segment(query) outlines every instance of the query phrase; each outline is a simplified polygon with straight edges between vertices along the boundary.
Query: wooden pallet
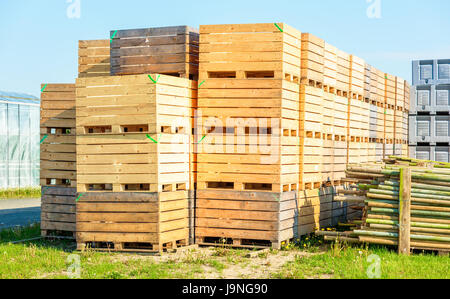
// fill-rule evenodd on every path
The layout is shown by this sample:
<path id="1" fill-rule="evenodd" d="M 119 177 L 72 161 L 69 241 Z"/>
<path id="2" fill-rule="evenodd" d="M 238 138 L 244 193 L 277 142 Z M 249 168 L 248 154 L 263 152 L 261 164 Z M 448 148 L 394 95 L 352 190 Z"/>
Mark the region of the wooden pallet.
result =
<path id="1" fill-rule="evenodd" d="M 89 77 L 108 76 L 110 75 L 110 40 L 79 40 L 78 61 L 78 77 L 81 78 Z"/>
<path id="2" fill-rule="evenodd" d="M 198 49 L 199 35 L 197 30 L 186 26 L 178 26 L 174 27 L 168 27 L 141 29 L 124 30 L 112 31 L 110 36 L 114 36 L 111 43 L 111 75 L 135 75 L 153 73 L 165 74 L 195 80 L 198 78 Z"/>
<path id="3" fill-rule="evenodd" d="M 42 187 L 41 194 L 42 192 L 41 203 L 41 232 L 42 236 L 50 237 L 51 236 L 75 236 L 75 221 L 76 223 L 75 214 L 75 204 L 77 192 L 75 188 L 59 187 Z"/>
<path id="4" fill-rule="evenodd" d="M 264 246 L 273 247 L 279 249 L 283 241 L 288 241 L 294 237 L 294 228 L 296 221 L 296 208 L 297 210 L 296 192 L 271 193 L 267 192 L 246 192 L 219 190 L 197 190 L 196 209 L 196 218 L 195 235 L 197 240 L 202 243 L 215 243 L 207 240 L 212 240 L 219 241 L 216 245 L 219 246 L 225 243 L 231 245 L 240 247 L 245 246 Z M 225 238 L 226 242 L 220 242 L 220 240 Z"/>
<path id="5" fill-rule="evenodd" d="M 41 163 L 40 182 L 42 186 L 76 187 L 76 162 L 75 149 L 76 145 L 75 114 L 75 84 L 42 84 L 41 88 L 46 88 L 41 95 L 41 109 L 40 130 L 42 143 L 41 146 Z"/>
<path id="6" fill-rule="evenodd" d="M 163 193 L 138 193 L 132 192 L 110 193 L 101 193 L 95 192 L 83 193 L 76 205 L 76 237 L 79 251 L 90 248 L 102 250 L 123 251 L 140 251 L 159 252 L 168 249 L 189 244 L 189 230 L 188 191 L 178 191 Z"/>
<path id="7" fill-rule="evenodd" d="M 139 75 L 89 78 L 77 79 L 77 152 L 78 160 L 77 169 L 78 183 L 77 188 L 79 192 L 97 191 L 102 192 L 125 192 L 130 191 L 141 192 L 166 192 L 190 189 L 190 147 L 192 90 L 196 88 L 196 82 L 170 76 L 154 74 L 150 75 Z M 149 76 L 158 82 L 154 84 Z"/>

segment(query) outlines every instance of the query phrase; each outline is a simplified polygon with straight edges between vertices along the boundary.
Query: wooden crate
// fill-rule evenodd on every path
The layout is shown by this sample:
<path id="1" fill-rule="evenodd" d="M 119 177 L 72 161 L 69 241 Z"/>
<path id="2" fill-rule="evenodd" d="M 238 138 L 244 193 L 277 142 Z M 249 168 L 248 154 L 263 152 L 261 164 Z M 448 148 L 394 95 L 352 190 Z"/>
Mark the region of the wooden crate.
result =
<path id="1" fill-rule="evenodd" d="M 409 112 L 410 108 L 410 91 L 411 87 L 407 81 L 405 79 L 404 84 L 405 84 L 404 88 L 405 96 L 404 105 L 404 109 L 405 111 Z"/>
<path id="2" fill-rule="evenodd" d="M 42 84 L 41 89 L 45 87 L 44 92 L 41 93 L 41 107 L 40 126 L 41 140 L 43 140 L 40 147 L 40 183 L 43 187 L 42 198 L 41 230 L 43 235 L 70 233 L 74 231 L 74 221 L 73 216 L 68 215 L 73 213 L 73 204 L 75 200 L 75 196 L 74 187 L 76 187 L 76 162 L 75 101 L 76 97 L 74 84 Z"/>
<path id="3" fill-rule="evenodd" d="M 383 160 L 384 158 L 384 143 L 376 143 L 376 153 L 377 161 L 379 162 Z"/>
<path id="4" fill-rule="evenodd" d="M 302 84 L 300 88 L 300 162 L 299 166 L 300 178 L 300 190 L 312 189 L 319 188 L 324 181 L 323 170 L 323 153 L 324 145 L 323 134 L 324 136 L 323 127 L 324 118 L 323 115 L 324 90 L 311 85 Z M 327 173 L 329 170 L 325 170 Z"/>
<path id="5" fill-rule="evenodd" d="M 40 224 L 42 236 L 51 236 L 58 235 L 56 236 L 67 235 L 75 237 L 74 233 L 76 230 L 75 223 L 76 221 L 75 214 L 76 188 L 64 187 L 42 187 L 41 192 L 42 193 L 41 200 L 41 224 Z"/>
<path id="6" fill-rule="evenodd" d="M 396 102 L 396 77 L 392 75 L 386 73 L 385 75 L 386 79 L 386 93 L 387 97 L 386 98 L 386 103 L 390 106 L 394 106 L 395 108 Z"/>
<path id="7" fill-rule="evenodd" d="M 301 60 L 301 73 L 302 83 L 309 84 L 310 79 L 318 84 L 323 84 L 324 80 L 324 54 L 325 41 L 309 33 L 302 33 Z"/>
<path id="8" fill-rule="evenodd" d="M 46 86 L 44 91 L 41 95 L 41 117 L 40 121 L 41 127 L 41 140 L 43 139 L 41 146 L 41 169 L 40 178 L 41 186 L 53 186 L 76 187 L 76 168 L 75 145 L 76 141 L 75 136 L 75 84 L 42 84 L 41 87 Z"/>
<path id="9" fill-rule="evenodd" d="M 350 90 L 352 94 L 352 98 L 356 98 L 362 101 L 364 97 L 365 71 L 366 71 L 365 66 L 366 64 L 364 60 L 354 55 L 350 55 Z"/>
<path id="10" fill-rule="evenodd" d="M 394 145 L 391 140 L 387 140 L 385 144 L 384 145 L 384 158 L 388 158 L 390 156 L 394 155 Z"/>
<path id="11" fill-rule="evenodd" d="M 173 27 L 168 27 L 141 29 L 111 31 L 111 36 L 114 36 L 111 43 L 111 75 L 135 75 L 152 73 L 156 73 L 169 75 L 196 80 L 198 76 L 198 49 L 199 35 L 197 30 L 186 26 L 177 26 Z"/>
<path id="12" fill-rule="evenodd" d="M 204 140 L 198 145 L 197 164 L 197 185 L 199 189 L 227 189 L 278 192 L 296 190 L 298 183 L 299 128 L 299 89 L 301 33 L 284 24 L 277 24 L 282 28 L 282 32 L 273 24 L 210 25 L 200 27 L 200 77 L 199 82 L 203 83 L 198 94 L 198 114 L 204 120 L 197 130 Z"/>
<path id="13" fill-rule="evenodd" d="M 350 55 L 344 52 L 345 51 L 338 50 L 337 53 L 338 60 L 337 71 L 337 84 L 336 88 L 342 92 L 344 97 L 346 97 L 350 87 Z"/>
<path id="14" fill-rule="evenodd" d="M 385 138 L 393 141 L 395 138 L 394 130 L 395 128 L 395 120 L 394 115 L 395 117 L 395 111 L 392 109 L 387 108 L 386 110 L 385 108 Z"/>
<path id="15" fill-rule="evenodd" d="M 404 144 L 407 144 L 408 142 L 409 134 L 408 136 L 409 124 L 409 113 L 405 111 L 403 111 L 402 116 L 402 139 Z"/>
<path id="16" fill-rule="evenodd" d="M 336 94 L 334 98 L 334 128 L 333 126 L 334 134 L 334 160 L 333 177 L 333 181 L 338 181 L 345 177 L 345 172 L 348 156 L 347 136 L 348 134 L 348 122 L 349 118 L 348 109 L 348 98 L 340 95 Z"/>
<path id="17" fill-rule="evenodd" d="M 323 134 L 322 135 L 323 142 L 322 153 L 322 181 L 333 181 L 334 159 L 334 144 L 335 140 L 334 136 L 334 128 L 335 94 L 329 92 L 328 86 L 324 86 L 323 98 L 322 105 L 323 118 L 322 129 Z"/>
<path id="18" fill-rule="evenodd" d="M 396 96 L 395 105 L 397 110 L 399 110 L 403 111 L 405 106 L 405 89 L 404 91 L 405 85 L 404 80 L 398 77 L 396 77 Z"/>
<path id="19" fill-rule="evenodd" d="M 349 141 L 348 142 L 348 163 L 351 164 L 356 164 L 363 163 L 363 159 L 360 154 L 362 142 L 361 142 L 360 138 L 354 137 L 350 137 Z"/>
<path id="20" fill-rule="evenodd" d="M 383 96 L 383 101 L 380 101 L 380 99 L 378 96 L 378 74 L 377 69 L 372 66 L 370 66 L 370 72 L 371 70 L 370 77 L 371 75 L 370 82 L 370 100 L 373 101 L 384 104 L 384 98 Z"/>
<path id="21" fill-rule="evenodd" d="M 369 105 L 369 137 L 371 142 L 376 142 L 376 139 L 380 137 L 378 137 L 379 122 L 384 122 L 381 118 L 381 121 L 378 116 L 378 109 L 377 102 L 375 101 L 371 101 Z M 381 133 L 383 132 L 383 128 L 384 124 L 382 124 L 381 127 Z"/>
<path id="22" fill-rule="evenodd" d="M 245 247 L 271 247 L 279 249 L 282 242 L 288 241 L 294 237 L 294 229 L 296 221 L 296 192 L 255 192 L 224 190 L 197 190 L 196 209 L 196 221 L 195 234 L 198 245 L 209 245 Z"/>
<path id="23" fill-rule="evenodd" d="M 87 78 L 77 79 L 77 166 L 77 192 L 124 192 L 128 191 L 143 192 L 165 192 L 189 189 L 190 170 L 191 110 L 193 91 L 197 87 L 197 83 L 188 79 L 156 74 L 150 75 L 139 75 Z M 148 77 L 150 76 L 155 80 L 156 84 Z"/>
<path id="24" fill-rule="evenodd" d="M 325 42 L 324 49 L 324 80 L 323 82 L 324 86 L 327 86 L 332 88 L 336 88 L 337 82 L 337 76 L 338 60 L 337 53 L 338 49 L 335 47 Z"/>
<path id="25" fill-rule="evenodd" d="M 386 82 L 385 73 L 377 69 L 373 69 L 375 72 L 377 76 L 377 88 L 376 101 L 383 104 L 386 104 Z"/>
<path id="26" fill-rule="evenodd" d="M 362 137 L 363 133 L 363 129 L 362 108 L 362 101 L 355 99 L 350 99 L 349 102 L 349 137 Z"/>
<path id="27" fill-rule="evenodd" d="M 372 82 L 372 76 L 373 78 L 372 70 L 372 66 L 366 63 L 365 62 L 364 69 L 364 98 L 369 100 L 370 101 L 375 100 L 372 95 L 372 85 L 377 82 Z"/>
<path id="28" fill-rule="evenodd" d="M 78 250 L 89 248 L 117 251 L 141 251 L 160 252 L 166 249 L 172 249 L 189 244 L 188 190 L 171 192 L 154 193 L 134 192 L 106 193 L 94 192 L 82 193 L 76 204 L 76 237 Z"/>
<path id="29" fill-rule="evenodd" d="M 409 148 L 408 144 L 402 144 L 402 156 L 405 157 L 409 157 Z"/>
<path id="30" fill-rule="evenodd" d="M 283 23 L 276 24 L 270 23 L 266 24 L 241 24 L 219 25 L 204 25 L 200 26 L 200 81 L 219 78 L 254 79 L 264 78 L 285 79 L 291 81 L 298 82 L 300 77 L 300 63 L 301 33 L 295 29 Z M 283 32 L 279 30 L 277 26 L 281 28 Z"/>
<path id="31" fill-rule="evenodd" d="M 79 40 L 78 61 L 78 77 L 81 78 L 89 77 L 108 76 L 110 75 L 110 40 Z"/>
<path id="32" fill-rule="evenodd" d="M 244 79 L 209 79 L 199 90 L 198 111 L 203 121 L 197 129 L 205 139 L 197 147 L 197 185 L 199 189 L 220 189 L 249 190 L 279 192 L 283 190 L 296 190 L 298 182 L 299 126 L 298 98 L 299 84 L 283 80 L 263 79 L 254 80 Z"/>
<path id="33" fill-rule="evenodd" d="M 368 155 L 367 162 L 371 162 L 370 163 L 379 161 L 379 158 L 377 157 L 376 146 L 377 143 L 375 142 L 369 142 L 368 144 L 367 142 L 367 147 Z"/>

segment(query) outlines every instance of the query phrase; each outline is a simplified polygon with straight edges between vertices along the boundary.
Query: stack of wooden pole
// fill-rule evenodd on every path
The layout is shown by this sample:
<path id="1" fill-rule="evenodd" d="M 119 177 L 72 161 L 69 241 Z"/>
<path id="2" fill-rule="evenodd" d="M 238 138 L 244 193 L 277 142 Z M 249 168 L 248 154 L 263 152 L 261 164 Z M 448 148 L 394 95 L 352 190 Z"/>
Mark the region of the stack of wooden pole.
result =
<path id="1" fill-rule="evenodd" d="M 393 156 L 381 163 L 349 165 L 347 169 L 347 179 L 352 180 L 356 183 L 353 190 L 344 190 L 335 200 L 356 204 L 364 204 L 363 217 L 361 223 L 356 222 L 360 227 L 344 233 L 318 232 L 318 234 L 325 235 L 327 240 L 336 240 L 387 245 L 398 245 L 401 253 L 409 254 L 410 249 L 417 249 L 446 251 L 450 250 L 450 168 L 450 164 L 430 161 L 423 161 L 397 157 Z"/>

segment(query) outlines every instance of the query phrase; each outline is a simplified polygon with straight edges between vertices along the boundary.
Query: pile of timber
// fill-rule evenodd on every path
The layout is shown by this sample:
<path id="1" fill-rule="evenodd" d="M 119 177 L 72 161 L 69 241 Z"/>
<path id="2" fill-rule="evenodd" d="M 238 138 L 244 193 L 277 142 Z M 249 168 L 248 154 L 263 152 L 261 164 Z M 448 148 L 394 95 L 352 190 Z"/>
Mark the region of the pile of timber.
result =
<path id="1" fill-rule="evenodd" d="M 383 163 L 378 163 L 355 165 L 349 165 L 347 169 L 347 178 L 354 181 L 353 190 L 344 190 L 335 200 L 356 204 L 364 204 L 363 217 L 359 227 L 348 232 L 341 233 L 319 232 L 317 234 L 326 235 L 326 240 L 336 240 L 374 244 L 391 245 L 398 246 L 401 253 L 409 254 L 411 249 L 450 251 L 450 164 L 431 161 L 424 161 L 392 156 Z"/>

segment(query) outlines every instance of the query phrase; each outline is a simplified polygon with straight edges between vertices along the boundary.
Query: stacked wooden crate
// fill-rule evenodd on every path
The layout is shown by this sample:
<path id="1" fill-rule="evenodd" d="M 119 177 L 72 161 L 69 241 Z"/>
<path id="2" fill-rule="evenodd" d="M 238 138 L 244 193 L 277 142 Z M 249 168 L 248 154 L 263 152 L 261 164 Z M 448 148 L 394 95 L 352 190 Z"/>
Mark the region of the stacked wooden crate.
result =
<path id="1" fill-rule="evenodd" d="M 372 80 L 373 77 L 372 66 L 366 63 L 365 66 L 365 71 L 364 94 L 364 99 L 369 105 L 369 132 L 368 155 L 368 162 L 374 162 L 378 160 L 377 155 L 377 133 L 378 113 L 378 109 L 375 95 L 376 91 L 376 79 Z"/>
<path id="2" fill-rule="evenodd" d="M 408 140 L 409 136 L 408 135 L 409 121 L 410 99 L 410 91 L 411 87 L 407 81 L 405 79 L 404 84 L 404 92 L 405 96 L 404 101 L 403 118 L 402 125 L 402 129 L 404 137 L 404 143 L 402 146 L 402 155 L 405 156 L 409 156 L 409 145 Z"/>
<path id="3" fill-rule="evenodd" d="M 188 216 L 188 191 L 190 183 L 190 147 L 192 90 L 196 88 L 196 83 L 187 79 L 156 74 L 87 78 L 77 79 L 77 188 L 80 198 L 77 204 L 77 242 L 80 249 L 91 245 L 100 249 L 109 247 L 115 250 L 132 250 L 141 249 L 156 251 L 187 244 L 189 239 Z"/>
<path id="4" fill-rule="evenodd" d="M 385 128 L 385 158 L 394 154 L 395 136 L 395 110 L 396 88 L 396 77 L 386 73 L 385 76 L 386 103 L 386 107 Z"/>
<path id="5" fill-rule="evenodd" d="M 186 26 L 176 26 L 174 27 L 168 27 L 111 31 L 112 42 L 111 43 L 111 75 L 126 75 L 156 73 L 182 77 L 196 80 L 198 72 L 198 46 L 199 36 L 197 30 Z"/>
<path id="6" fill-rule="evenodd" d="M 324 134 L 326 137 L 326 125 L 330 123 L 330 119 L 331 113 L 324 108 L 330 105 L 329 101 L 324 101 L 324 92 L 323 88 L 324 76 L 324 52 L 325 42 L 321 39 L 309 33 L 304 33 L 301 37 L 301 77 L 300 98 L 300 119 L 301 145 L 300 160 L 301 190 L 308 189 L 315 189 L 320 187 L 324 181 L 327 181 L 331 170 L 330 155 L 329 148 L 324 147 Z"/>
<path id="7" fill-rule="evenodd" d="M 372 97 L 372 101 L 376 101 L 373 104 L 377 106 L 377 123 L 376 130 L 377 134 L 376 141 L 376 147 L 377 161 L 381 161 L 384 157 L 384 148 L 385 144 L 384 140 L 385 112 L 385 82 L 384 73 L 376 68 L 372 67 L 371 69 L 372 77 L 371 79 L 373 88 L 371 93 Z"/>
<path id="8" fill-rule="evenodd" d="M 79 40 L 78 61 L 78 68 L 79 78 L 91 77 L 104 76 L 110 76 L 110 40 Z"/>
<path id="9" fill-rule="evenodd" d="M 299 184 L 299 159 L 300 145 L 299 94 L 301 33 L 285 24 L 211 25 L 200 27 L 200 65 L 199 82 L 204 82 L 198 93 L 198 115 L 202 114 L 201 136 L 206 136 L 198 146 L 197 165 L 196 237 L 199 244 L 209 244 L 224 238 L 225 243 L 242 246 L 258 243 L 280 247 L 281 242 L 293 238 L 296 219 L 296 194 Z"/>
<path id="10" fill-rule="evenodd" d="M 41 103 L 41 162 L 40 183 L 42 187 L 41 220 L 41 230 L 43 236 L 68 233 L 72 235 L 75 230 L 76 168 L 75 107 L 75 84 L 42 84 Z"/>
<path id="11" fill-rule="evenodd" d="M 394 155 L 398 156 L 402 156 L 402 145 L 404 141 L 406 136 L 404 136 L 403 127 L 404 102 L 405 97 L 404 88 L 404 80 L 396 76 L 396 88 L 394 114 Z"/>
<path id="12" fill-rule="evenodd" d="M 349 107 L 349 163 L 366 163 L 368 160 L 368 147 L 370 116 L 369 103 L 366 102 L 364 96 L 365 68 L 365 61 L 353 55 L 350 55 L 350 60 Z"/>
<path id="13" fill-rule="evenodd" d="M 324 125 L 324 133 L 326 133 L 324 140 L 324 152 L 327 151 L 331 155 L 332 171 L 329 175 L 334 185 L 338 185 L 338 181 L 345 176 L 345 170 L 347 162 L 347 135 L 348 107 L 347 98 L 342 97 L 342 92 L 337 90 L 338 65 L 337 48 L 325 42 L 324 51 L 324 105 L 323 109 Z M 322 161 L 326 161 L 325 154 Z M 331 121 L 331 125 L 327 124 Z"/>

